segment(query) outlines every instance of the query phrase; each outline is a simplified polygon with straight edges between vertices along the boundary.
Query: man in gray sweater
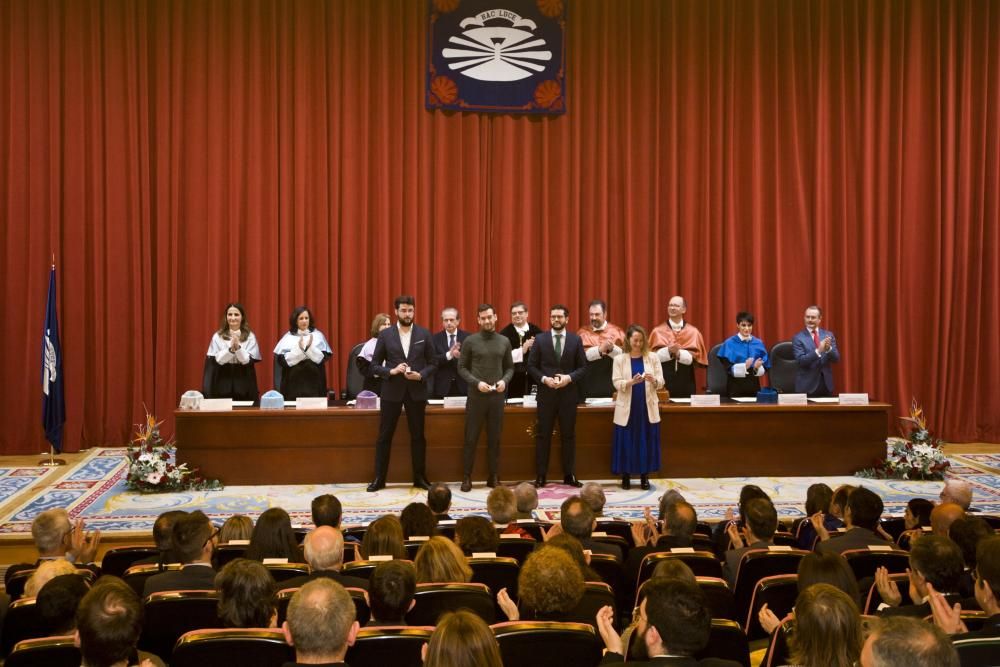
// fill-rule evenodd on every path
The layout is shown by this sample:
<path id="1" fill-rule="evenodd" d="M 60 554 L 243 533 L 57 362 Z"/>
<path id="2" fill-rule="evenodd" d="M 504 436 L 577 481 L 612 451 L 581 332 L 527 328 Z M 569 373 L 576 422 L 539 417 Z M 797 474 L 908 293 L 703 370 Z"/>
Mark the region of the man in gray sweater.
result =
<path id="1" fill-rule="evenodd" d="M 477 310 L 480 332 L 467 337 L 462 346 L 458 369 L 458 374 L 468 385 L 463 463 L 464 473 L 461 492 L 471 491 L 471 477 L 475 458 L 477 442 L 485 421 L 487 432 L 488 479 L 486 485 L 492 488 L 498 485 L 498 458 L 506 389 L 514 371 L 511 344 L 507 338 L 496 333 L 496 313 L 491 304 L 480 304 Z"/>

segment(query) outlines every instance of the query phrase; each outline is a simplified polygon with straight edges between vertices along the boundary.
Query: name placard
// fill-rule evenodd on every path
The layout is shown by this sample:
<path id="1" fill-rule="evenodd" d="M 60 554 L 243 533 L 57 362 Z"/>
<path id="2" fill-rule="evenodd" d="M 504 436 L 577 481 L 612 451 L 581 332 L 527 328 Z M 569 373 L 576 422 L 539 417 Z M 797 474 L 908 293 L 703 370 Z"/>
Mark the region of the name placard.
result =
<path id="1" fill-rule="evenodd" d="M 702 395 L 691 395 L 691 405 L 699 407 L 716 407 L 720 406 L 720 396 L 717 394 L 706 394 Z"/>
<path id="2" fill-rule="evenodd" d="M 606 537 L 608 536 L 607 532 L 603 531 L 593 531 L 591 535 L 593 536 L 591 537 Z"/>
<path id="3" fill-rule="evenodd" d="M 670 553 L 695 553 L 695 549 L 691 547 L 675 547 L 670 549 Z"/>
<path id="4" fill-rule="evenodd" d="M 378 562 L 389 561 L 393 560 L 392 555 L 384 554 L 386 555 L 373 555 L 368 558 L 369 561 L 374 561 Z"/>
<path id="5" fill-rule="evenodd" d="M 230 398 L 205 398 L 201 400 L 199 409 L 202 411 L 231 411 L 233 408 L 233 400 Z"/>
<path id="6" fill-rule="evenodd" d="M 263 565 L 279 565 L 286 564 L 289 562 L 287 558 L 265 558 L 261 561 Z"/>
<path id="7" fill-rule="evenodd" d="M 325 410 L 328 406 L 326 397 L 298 397 L 295 402 L 295 408 L 298 410 Z"/>
<path id="8" fill-rule="evenodd" d="M 429 541 L 430 536 L 422 535 L 424 536 L 413 535 L 408 538 L 408 541 L 421 542 Z"/>
<path id="9" fill-rule="evenodd" d="M 496 558 L 496 552 L 473 552 L 472 558 Z"/>
<path id="10" fill-rule="evenodd" d="M 839 396 L 839 401 L 840 405 L 869 405 L 869 397 L 867 393 L 841 393 Z"/>
<path id="11" fill-rule="evenodd" d="M 888 544 L 884 545 L 868 545 L 868 550 L 873 551 L 894 551 L 893 546 Z"/>
<path id="12" fill-rule="evenodd" d="M 778 405 L 807 405 L 807 394 L 803 393 L 779 393 L 778 398 Z"/>
<path id="13" fill-rule="evenodd" d="M 443 408 L 462 408 L 466 407 L 467 401 L 467 396 L 451 396 L 443 398 Z"/>
<path id="14" fill-rule="evenodd" d="M 788 545 L 768 545 L 768 551 L 775 551 L 779 552 L 784 551 L 791 551 L 792 547 Z"/>

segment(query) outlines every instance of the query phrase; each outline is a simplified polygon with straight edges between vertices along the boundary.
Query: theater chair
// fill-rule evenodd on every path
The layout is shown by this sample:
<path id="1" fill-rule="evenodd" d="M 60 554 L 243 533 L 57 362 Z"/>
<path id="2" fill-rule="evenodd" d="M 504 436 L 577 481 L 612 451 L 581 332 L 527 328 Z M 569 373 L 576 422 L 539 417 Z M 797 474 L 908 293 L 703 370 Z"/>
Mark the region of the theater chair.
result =
<path id="1" fill-rule="evenodd" d="M 489 625 L 496 620 L 494 601 L 487 586 L 479 583 L 417 583 L 414 599 L 415 605 L 406 615 L 407 624 L 419 626 L 434 626 L 441 615 L 446 612 L 465 608 L 479 616 Z"/>
<path id="2" fill-rule="evenodd" d="M 693 656 L 699 660 L 710 658 L 726 659 L 741 663 L 745 667 L 750 667 L 750 652 L 747 637 L 738 623 L 725 619 L 713 619 L 709 641 L 705 649 Z"/>
<path id="3" fill-rule="evenodd" d="M 5 667 L 79 667 L 82 659 L 79 649 L 75 645 L 74 636 L 67 636 L 30 639 L 19 642 L 4 662 Z"/>
<path id="4" fill-rule="evenodd" d="M 501 589 L 506 588 L 512 600 L 517 600 L 517 587 L 519 571 L 519 566 L 516 559 L 508 557 L 467 557 L 467 562 L 473 571 L 471 582 L 486 584 L 494 600 Z"/>
<path id="5" fill-rule="evenodd" d="M 597 524 L 594 530 L 597 532 L 603 532 L 610 536 L 618 537 L 624 540 L 628 548 L 634 547 L 634 540 L 631 531 L 631 522 L 622 519 L 610 518 L 597 518 Z M 627 549 L 622 552 L 627 555 Z"/>
<path id="6" fill-rule="evenodd" d="M 177 563 L 162 566 L 155 564 L 134 565 L 128 568 L 124 573 L 123 580 L 135 591 L 138 596 L 142 597 L 144 590 L 146 580 L 155 575 L 167 570 L 179 570 L 182 566 Z"/>
<path id="7" fill-rule="evenodd" d="M 627 558 L 629 550 L 629 545 L 630 543 L 620 536 L 607 533 L 603 533 L 599 531 L 594 531 L 591 536 L 591 539 L 598 543 L 613 545 L 617 546 L 621 551 L 623 558 Z"/>
<path id="8" fill-rule="evenodd" d="M 668 552 L 653 552 L 645 556 L 640 566 L 638 578 L 636 584 L 637 589 L 648 579 L 650 578 L 658 563 L 665 559 L 679 559 L 689 566 L 696 577 L 704 577 L 723 578 L 722 568 L 721 564 L 714 554 L 708 551 L 682 552 Z"/>
<path id="9" fill-rule="evenodd" d="M 854 573 L 856 580 L 860 582 L 865 578 L 874 577 L 876 569 L 885 566 L 889 573 L 904 573 L 909 566 L 909 553 L 898 549 L 887 550 L 853 549 L 842 553 Z"/>
<path id="10" fill-rule="evenodd" d="M 1000 637 L 978 638 L 972 638 L 962 639 L 960 634 L 952 638 L 952 642 L 958 654 L 962 667 L 996 665 L 998 661 L 997 657 L 1000 653 Z"/>
<path id="11" fill-rule="evenodd" d="M 370 579 L 372 573 L 379 563 L 384 561 L 368 560 L 355 560 L 355 561 L 344 563 L 342 570 L 343 574 L 366 579 Z M 403 562 L 413 562 L 408 559 Z"/>
<path id="12" fill-rule="evenodd" d="M 155 545 L 136 545 L 134 546 L 117 547 L 108 549 L 103 556 L 101 562 L 101 574 L 122 577 L 127 569 L 133 565 L 136 561 L 159 556 L 159 551 Z"/>
<path id="13" fill-rule="evenodd" d="M 498 642 L 504 667 L 536 667 L 540 665 L 564 665 L 576 667 L 590 667 L 598 665 L 601 659 L 603 646 L 592 625 L 580 623 L 532 621 L 515 621 L 496 624 L 491 627 Z"/>
<path id="14" fill-rule="evenodd" d="M 180 637 L 190 631 L 208 628 L 219 628 L 223 625 L 217 614 L 218 594 L 214 591 L 202 591 L 170 591 L 154 593 L 143 601 L 144 613 L 143 626 L 138 645 L 139 649 L 153 653 L 167 661 L 175 644 Z"/>
<path id="15" fill-rule="evenodd" d="M 269 572 L 278 584 L 289 579 L 310 574 L 309 567 L 307 563 L 293 563 L 265 563 L 264 566 Z"/>
<path id="16" fill-rule="evenodd" d="M 605 606 L 610 606 L 614 611 L 614 625 L 617 631 L 621 631 L 621 624 L 618 615 L 618 606 L 614 590 L 607 583 L 595 582 L 585 582 L 584 596 L 572 612 L 568 613 L 567 620 L 574 622 L 583 623 L 593 626 L 597 633 L 596 619 L 598 611 Z"/>
<path id="17" fill-rule="evenodd" d="M 717 353 L 721 347 L 721 343 L 712 347 L 708 354 L 707 380 L 706 393 L 725 396 L 727 392 L 727 375 L 725 367 L 719 358 Z"/>
<path id="18" fill-rule="evenodd" d="M 294 662 L 294 648 L 287 644 L 283 632 L 279 629 L 264 628 L 246 629 L 230 629 L 203 629 L 185 633 L 177 642 L 169 661 L 170 667 L 204 667 L 210 665 L 237 665 L 241 667 L 270 667 L 279 666 L 287 662 Z"/>
<path id="19" fill-rule="evenodd" d="M 724 579 L 713 577 L 696 577 L 696 581 L 699 587 L 705 593 L 707 602 L 713 618 L 718 618 L 730 620 L 735 620 L 735 609 L 733 593 Z M 648 584 L 648 580 L 642 584 L 635 598 L 634 608 L 638 608 L 646 594 L 644 589 Z"/>
<path id="20" fill-rule="evenodd" d="M 514 558 L 519 564 L 523 564 L 526 559 L 539 543 L 535 541 L 522 538 L 519 534 L 513 533 L 503 533 L 499 535 L 499 543 L 497 549 L 497 555 L 503 557 Z"/>
<path id="21" fill-rule="evenodd" d="M 220 570 L 227 564 L 235 559 L 243 557 L 249 544 L 231 543 L 220 544 L 216 547 L 212 557 L 213 566 L 216 570 Z"/>
<path id="22" fill-rule="evenodd" d="M 874 581 L 869 587 L 863 607 L 861 610 L 862 614 L 875 615 L 879 606 L 883 601 Z M 907 605 L 912 604 L 909 595 L 909 579 L 907 574 L 903 573 L 894 573 L 889 575 L 889 580 L 897 583 L 897 586 L 902 597 L 901 605 Z"/>
<path id="23" fill-rule="evenodd" d="M 380 627 L 361 628 L 358 633 L 354 645 L 348 648 L 345 662 L 353 667 L 384 667 L 388 665 L 395 667 L 422 667 L 422 646 L 429 641 L 434 628 L 427 626 L 386 626 Z"/>
<path id="24" fill-rule="evenodd" d="M 769 373 L 771 386 L 781 393 L 795 393 L 795 379 L 799 366 L 794 354 L 794 344 L 790 341 L 780 341 L 773 346 L 770 353 L 771 369 Z"/>
<path id="25" fill-rule="evenodd" d="M 11 576 L 6 585 L 6 591 L 12 601 L 16 600 L 22 597 L 26 583 L 35 572 L 35 569 L 17 571 Z M 92 583 L 96 577 L 94 571 L 83 567 L 78 566 L 76 573 L 86 578 L 88 582 Z"/>
<path id="26" fill-rule="evenodd" d="M 760 664 L 760 667 L 773 667 L 779 665 L 785 665 L 790 663 L 790 649 L 788 641 L 788 637 L 794 629 L 794 621 L 790 620 L 784 622 L 771 634 L 766 652 Z"/>
<path id="27" fill-rule="evenodd" d="M 767 577 L 784 574 L 796 574 L 800 560 L 810 552 L 799 550 L 754 549 L 744 553 L 738 567 L 733 588 L 736 610 L 741 620 L 747 618 L 755 589 L 759 581 Z"/>
<path id="28" fill-rule="evenodd" d="M 350 595 L 354 603 L 356 614 L 356 619 L 362 627 L 369 622 L 371 616 L 370 605 L 367 591 L 359 588 L 347 587 L 345 589 Z M 278 617 L 277 622 L 279 628 L 287 618 L 287 614 L 288 606 L 292 597 L 299 589 L 297 588 L 286 588 L 278 591 L 276 595 L 277 609 Z"/>
<path id="29" fill-rule="evenodd" d="M 758 615 L 764 604 L 780 619 L 784 618 L 793 608 L 798 594 L 797 574 L 785 574 L 765 577 L 758 581 L 752 593 L 749 607 L 746 616 L 741 619 L 744 631 L 750 641 L 766 637 L 767 633 L 759 623 Z"/>
<path id="30" fill-rule="evenodd" d="M 0 650 L 3 656 L 8 655 L 17 643 L 23 640 L 47 636 L 48 631 L 38 613 L 34 598 L 22 598 L 11 603 L 3 620 L 2 635 L 2 642 L 0 642 Z"/>

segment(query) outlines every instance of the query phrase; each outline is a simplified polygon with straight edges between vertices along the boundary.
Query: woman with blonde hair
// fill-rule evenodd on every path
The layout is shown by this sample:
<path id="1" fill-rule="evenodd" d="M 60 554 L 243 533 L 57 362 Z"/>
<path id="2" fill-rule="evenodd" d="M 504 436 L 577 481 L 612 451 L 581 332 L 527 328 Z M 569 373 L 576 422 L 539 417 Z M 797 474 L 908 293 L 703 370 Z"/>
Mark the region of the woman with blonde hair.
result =
<path id="1" fill-rule="evenodd" d="M 254 528 L 254 521 L 247 516 L 242 514 L 236 514 L 229 517 L 223 524 L 219 531 L 218 540 L 219 544 L 226 544 L 233 541 L 250 540 L 252 536 Z"/>
<path id="2" fill-rule="evenodd" d="M 385 515 L 370 523 L 364 535 L 361 547 L 361 552 L 364 558 L 368 559 L 376 555 L 388 555 L 395 559 L 407 559 L 404 541 L 402 526 L 398 517 L 394 515 Z"/>
<path id="3" fill-rule="evenodd" d="M 57 576 L 69 574 L 78 574 L 76 566 L 72 563 L 64 559 L 44 560 L 36 569 L 25 584 L 23 595 L 26 598 L 34 598 L 46 583 Z"/>
<path id="4" fill-rule="evenodd" d="M 417 583 L 467 583 L 471 581 L 472 571 L 459 547 L 450 539 L 440 536 L 434 536 L 418 549 L 414 562 Z"/>
<path id="5" fill-rule="evenodd" d="M 791 662 L 799 667 L 852 667 L 859 661 L 863 642 L 861 620 L 858 607 L 848 594 L 829 584 L 814 584 L 800 593 L 795 604 L 795 628 L 790 640 Z"/>
<path id="6" fill-rule="evenodd" d="M 502 667 L 499 647 L 496 639 L 486 622 L 471 612 L 462 610 L 444 614 L 439 620 L 429 641 L 422 649 L 422 656 L 425 667 Z"/>

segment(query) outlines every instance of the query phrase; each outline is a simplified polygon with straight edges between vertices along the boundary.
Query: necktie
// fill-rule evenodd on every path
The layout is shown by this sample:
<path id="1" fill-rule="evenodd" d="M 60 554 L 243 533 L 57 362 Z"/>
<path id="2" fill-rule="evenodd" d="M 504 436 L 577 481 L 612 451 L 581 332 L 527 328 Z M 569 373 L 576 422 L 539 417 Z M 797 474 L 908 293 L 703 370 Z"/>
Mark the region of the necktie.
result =
<path id="1" fill-rule="evenodd" d="M 818 329 L 814 329 L 812 332 L 812 336 L 815 347 L 818 349 L 820 345 L 818 334 Z"/>
<path id="2" fill-rule="evenodd" d="M 557 360 L 561 359 L 562 349 L 562 334 L 557 334 L 555 337 L 555 346 L 554 344 L 555 355 Z"/>
<path id="3" fill-rule="evenodd" d="M 448 345 L 449 349 L 454 346 L 455 342 L 455 334 L 449 334 L 449 341 Z"/>

